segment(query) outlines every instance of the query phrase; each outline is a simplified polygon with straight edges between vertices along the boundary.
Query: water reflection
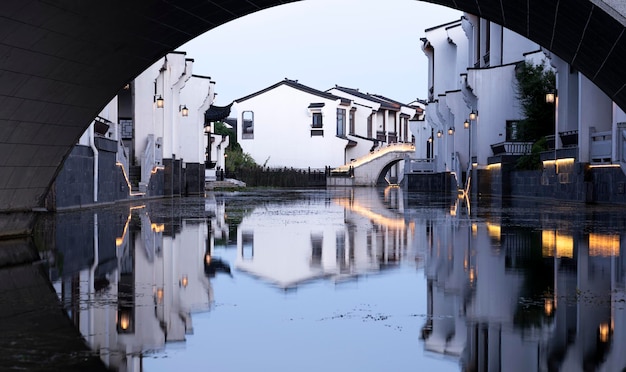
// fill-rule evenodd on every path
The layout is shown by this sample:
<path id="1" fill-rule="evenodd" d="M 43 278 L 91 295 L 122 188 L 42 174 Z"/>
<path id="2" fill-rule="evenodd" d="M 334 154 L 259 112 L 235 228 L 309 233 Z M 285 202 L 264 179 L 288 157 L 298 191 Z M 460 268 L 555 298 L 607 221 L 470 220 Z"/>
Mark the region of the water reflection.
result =
<path id="1" fill-rule="evenodd" d="M 233 330 L 246 317 L 253 319 L 255 309 L 237 311 L 215 307 L 216 297 L 226 297 L 228 288 L 245 298 L 268 287 L 277 292 L 321 291 L 319 299 L 331 301 L 332 292 L 348 284 L 343 299 L 365 290 L 373 303 L 362 304 L 362 296 L 347 307 L 377 306 L 376 293 L 396 292 L 412 297 L 415 284 L 425 286 L 424 295 L 393 324 L 396 330 L 410 329 L 411 352 L 386 363 L 395 370 L 417 369 L 435 360 L 438 369 L 475 371 L 622 370 L 626 367 L 626 341 L 624 228 L 626 215 L 622 210 L 604 207 L 481 200 L 470 207 L 467 199 L 404 193 L 401 188 L 374 189 L 360 188 L 301 192 L 258 191 L 238 194 L 212 194 L 208 198 L 161 201 L 126 208 L 59 214 L 44 223 L 47 234 L 44 255 L 51 264 L 50 277 L 68 315 L 106 365 L 121 371 L 143 371 L 145 358 L 152 359 L 157 370 L 158 356 L 167 351 L 167 345 L 188 340 L 190 334 L 210 334 L 219 327 L 215 322 L 194 331 L 194 314 L 211 311 L 238 314 L 231 319 Z M 399 348 L 399 334 L 377 333 L 375 339 L 361 339 L 358 333 L 346 332 L 357 349 L 343 353 L 336 367 L 348 371 L 356 360 L 367 360 L 373 344 L 387 344 L 389 353 Z M 295 351 L 288 346 L 293 340 L 274 340 L 276 357 L 282 356 L 281 347 L 289 349 L 295 359 L 304 359 L 311 353 L 326 354 L 329 340 L 337 335 L 321 334 L 321 342 Z M 254 327 L 238 328 L 235 340 L 212 352 L 236 357 L 238 342 L 244 339 L 267 343 L 267 334 L 257 334 Z M 317 321 L 304 328 L 308 334 L 323 320 L 355 313 L 328 314 L 307 307 L 308 315 Z M 369 281 L 349 285 L 373 274 L 391 281 L 378 289 Z M 272 312 L 287 312 L 283 299 L 268 305 Z M 386 320 L 391 314 L 369 312 L 361 318 Z M 328 364 L 320 362 L 309 368 L 328 368 Z M 296 327 L 280 319 L 280 327 Z M 330 282 L 333 286 L 320 288 L 318 284 Z M 291 299 L 305 303 L 306 296 Z M 263 321 L 272 322 L 265 312 Z M 424 354 L 413 355 L 420 348 Z"/>
<path id="2" fill-rule="evenodd" d="M 121 210 L 116 209 L 93 212 L 84 212 L 58 215 L 54 221 L 47 223 L 55 225 L 55 244 L 49 254 L 51 261 L 55 263 L 50 276 L 68 314 L 92 348 L 99 351 L 101 359 L 113 369 L 123 371 L 141 370 L 141 360 L 145 354 L 163 349 L 166 342 L 184 341 L 186 336 L 193 333 L 192 313 L 209 310 L 213 302 L 213 292 L 210 279 L 220 272 L 229 272 L 228 263 L 217 258 L 212 258 L 209 232 L 212 222 L 219 226 L 223 221 L 199 209 L 202 204 L 191 205 L 192 212 L 185 216 L 164 212 L 163 207 L 179 213 L 190 205 L 140 205 Z"/>
<path id="3" fill-rule="evenodd" d="M 402 190 L 396 189 L 391 192 L 387 189 L 380 199 L 372 194 L 372 189 L 337 190 L 325 203 L 309 199 L 299 200 L 288 204 L 268 203 L 251 211 L 242 221 L 237 230 L 238 253 L 235 265 L 237 269 L 272 283 L 282 289 L 292 289 L 303 283 L 322 278 L 337 282 L 352 280 L 363 274 L 380 271 L 399 264 L 403 260 L 415 260 L 417 253 L 412 247 L 413 224 L 405 220 L 402 211 L 402 199 L 397 197 Z"/>

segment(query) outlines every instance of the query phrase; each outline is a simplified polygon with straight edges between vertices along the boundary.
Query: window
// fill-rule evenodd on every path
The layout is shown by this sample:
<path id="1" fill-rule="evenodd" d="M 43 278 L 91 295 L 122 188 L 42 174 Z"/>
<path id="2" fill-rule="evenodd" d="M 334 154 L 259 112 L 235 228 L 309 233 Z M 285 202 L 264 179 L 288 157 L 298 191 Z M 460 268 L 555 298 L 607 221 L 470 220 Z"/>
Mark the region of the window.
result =
<path id="1" fill-rule="evenodd" d="M 368 138 L 372 138 L 373 136 L 372 130 L 373 122 L 373 115 L 374 115 L 373 113 L 369 115 L 367 119 L 367 136 Z"/>
<path id="2" fill-rule="evenodd" d="M 517 141 L 521 140 L 521 129 L 519 121 L 513 120 L 507 120 L 506 123 L 506 141 Z"/>
<path id="3" fill-rule="evenodd" d="M 350 111 L 349 116 L 349 134 L 355 135 L 355 120 L 356 108 L 352 108 Z"/>
<path id="4" fill-rule="evenodd" d="M 252 231 L 242 231 L 242 247 L 241 256 L 242 260 L 252 260 L 254 255 L 254 235 Z"/>
<path id="5" fill-rule="evenodd" d="M 322 128 L 323 126 L 323 117 L 321 112 L 313 112 L 312 115 L 312 127 L 315 128 Z"/>
<path id="6" fill-rule="evenodd" d="M 253 139 L 254 137 L 254 113 L 251 111 L 244 111 L 242 114 L 242 139 Z"/>
<path id="7" fill-rule="evenodd" d="M 345 137 L 346 133 L 346 110 L 338 107 L 337 112 L 337 136 L 340 137 Z"/>

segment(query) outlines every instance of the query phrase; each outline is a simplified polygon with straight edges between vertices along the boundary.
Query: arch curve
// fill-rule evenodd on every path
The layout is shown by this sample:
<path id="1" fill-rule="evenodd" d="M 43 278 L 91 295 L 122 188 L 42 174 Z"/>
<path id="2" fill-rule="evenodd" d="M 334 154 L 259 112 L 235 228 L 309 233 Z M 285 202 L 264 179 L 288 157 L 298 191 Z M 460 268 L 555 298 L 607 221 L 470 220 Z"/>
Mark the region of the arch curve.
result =
<path id="1" fill-rule="evenodd" d="M 90 122 L 123 86 L 159 58 L 200 34 L 232 20 L 260 10 L 298 0 L 251 0 L 243 1 L 221 0 L 188 0 L 184 2 L 169 0 L 112 0 L 104 2 L 89 2 L 77 0 L 8 0 L 0 3 L 0 57 L 0 199 L 0 212 L 28 212 L 43 206 L 43 200 L 64 159 Z M 544 46 L 587 76 L 622 108 L 626 110 L 626 69 L 621 67 L 626 56 L 625 18 L 601 0 L 570 0 L 566 2 L 555 0 L 504 1 L 484 0 L 425 0 L 431 3 L 466 11 L 502 25 Z"/>

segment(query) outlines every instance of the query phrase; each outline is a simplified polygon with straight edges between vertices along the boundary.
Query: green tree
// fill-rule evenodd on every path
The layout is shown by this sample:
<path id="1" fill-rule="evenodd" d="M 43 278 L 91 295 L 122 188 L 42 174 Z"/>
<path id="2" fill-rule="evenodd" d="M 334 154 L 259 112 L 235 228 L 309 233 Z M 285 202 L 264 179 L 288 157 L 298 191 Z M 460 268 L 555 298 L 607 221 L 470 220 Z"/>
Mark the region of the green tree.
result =
<path id="1" fill-rule="evenodd" d="M 526 61 L 518 64 L 515 69 L 516 83 L 516 94 L 521 106 L 523 118 L 520 122 L 518 133 L 518 140 L 534 142 L 531 154 L 523 156 L 517 161 L 516 168 L 521 169 L 539 169 L 541 164 L 539 154 L 547 149 L 547 142 L 545 136 L 554 135 L 555 121 L 555 108 L 554 103 L 548 103 L 545 98 L 547 93 L 555 91 L 556 81 L 555 73 L 546 67 L 545 62 L 535 65 Z"/>
<path id="2" fill-rule="evenodd" d="M 526 61 L 520 63 L 516 66 L 515 73 L 517 82 L 516 87 L 517 97 L 521 105 L 522 111 L 524 118 L 521 122 L 519 134 L 521 140 L 528 141 L 536 141 L 544 136 L 554 134 L 555 112 L 555 108 L 553 103 L 547 103 L 545 99 L 546 93 L 555 91 L 555 73 L 551 70 L 546 68 L 545 62 L 535 65 Z"/>
<path id="3" fill-rule="evenodd" d="M 226 156 L 225 163 L 226 170 L 230 172 L 235 172 L 240 169 L 253 168 L 258 166 L 254 159 L 248 153 L 244 153 L 241 147 L 237 141 L 237 137 L 235 131 L 224 123 L 220 121 L 214 123 L 213 130 L 215 134 L 226 135 L 229 137 L 229 145 L 225 152 Z"/>

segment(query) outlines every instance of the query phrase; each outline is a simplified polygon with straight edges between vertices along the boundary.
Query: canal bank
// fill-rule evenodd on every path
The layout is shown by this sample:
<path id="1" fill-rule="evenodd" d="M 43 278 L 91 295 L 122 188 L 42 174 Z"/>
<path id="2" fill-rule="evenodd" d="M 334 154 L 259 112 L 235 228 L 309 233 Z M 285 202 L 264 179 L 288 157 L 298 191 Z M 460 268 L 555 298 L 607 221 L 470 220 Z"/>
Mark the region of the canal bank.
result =
<path id="1" fill-rule="evenodd" d="M 515 170 L 515 158 L 499 157 L 486 166 L 472 171 L 471 195 L 487 195 L 495 197 L 528 197 L 552 200 L 564 200 L 589 203 L 626 204 L 626 176 L 620 164 L 593 164 L 576 162 L 574 158 L 552 159 L 542 159 L 542 170 Z M 457 187 L 456 175 L 452 172 L 440 173 L 410 173 L 405 175 L 405 186 L 408 191 L 433 191 L 454 192 Z M 465 172 L 459 177 L 463 182 L 458 182 L 458 188 L 463 188 Z"/>

